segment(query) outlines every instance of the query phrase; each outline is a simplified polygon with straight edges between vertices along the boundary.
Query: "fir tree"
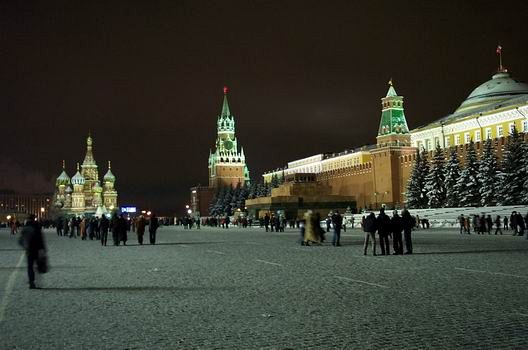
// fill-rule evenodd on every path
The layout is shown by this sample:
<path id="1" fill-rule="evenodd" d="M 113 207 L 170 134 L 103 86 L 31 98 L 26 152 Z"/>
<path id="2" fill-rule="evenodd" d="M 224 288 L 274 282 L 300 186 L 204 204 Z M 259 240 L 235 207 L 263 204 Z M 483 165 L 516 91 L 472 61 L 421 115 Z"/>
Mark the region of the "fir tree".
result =
<path id="1" fill-rule="evenodd" d="M 477 176 L 479 168 L 478 161 L 475 149 L 474 143 L 471 139 L 466 155 L 466 161 L 457 184 L 460 196 L 460 205 L 467 207 L 479 206 L 480 204 L 479 182 Z"/>
<path id="2" fill-rule="evenodd" d="M 457 182 L 460 177 L 461 167 L 460 169 L 460 164 L 456 150 L 452 150 L 449 159 L 446 164 L 445 169 L 445 178 L 446 200 L 446 207 L 459 207 L 460 198 L 459 189 L 457 185 Z"/>
<path id="3" fill-rule="evenodd" d="M 277 174 L 273 174 L 275 175 L 272 175 L 271 182 L 270 184 L 271 188 L 275 188 L 279 187 L 279 178 Z"/>
<path id="4" fill-rule="evenodd" d="M 227 215 L 231 215 L 232 208 L 231 204 L 234 190 L 232 186 L 225 188 L 225 194 L 223 203 L 222 214 Z"/>
<path id="5" fill-rule="evenodd" d="M 445 206 L 446 199 L 445 178 L 444 166 L 445 158 L 444 153 L 439 144 L 437 144 L 433 157 L 429 171 L 425 179 L 425 185 L 428 201 L 428 207 L 435 208 L 439 208 Z"/>
<path id="6" fill-rule="evenodd" d="M 487 139 L 480 159 L 479 172 L 477 176 L 480 185 L 479 190 L 481 200 L 480 205 L 486 206 L 495 205 L 497 198 L 496 187 L 497 189 L 498 171 L 497 160 L 494 153 L 493 141 L 491 139 Z"/>
<path id="7" fill-rule="evenodd" d="M 406 196 L 407 206 L 414 209 L 423 208 L 423 202 L 425 175 L 423 172 L 424 166 L 423 157 L 424 159 L 425 153 L 423 152 L 417 152 L 416 157 L 415 163 L 408 182 Z"/>
<path id="8" fill-rule="evenodd" d="M 526 175 L 527 174 L 525 166 L 525 147 L 521 137 L 515 128 L 509 138 L 503 154 L 502 168 L 502 172 L 500 177 L 499 186 L 497 190 L 498 195 L 497 197 L 499 205 L 511 205 L 523 203 L 523 193 L 526 193 L 525 187 Z"/>
<path id="9" fill-rule="evenodd" d="M 420 172 L 420 187 L 421 191 L 420 198 L 420 208 L 427 208 L 428 206 L 428 199 L 427 190 L 425 187 L 426 182 L 425 179 L 427 175 L 429 172 L 429 166 L 428 155 L 427 151 L 423 150 L 420 159 L 420 166 L 419 164 Z"/>

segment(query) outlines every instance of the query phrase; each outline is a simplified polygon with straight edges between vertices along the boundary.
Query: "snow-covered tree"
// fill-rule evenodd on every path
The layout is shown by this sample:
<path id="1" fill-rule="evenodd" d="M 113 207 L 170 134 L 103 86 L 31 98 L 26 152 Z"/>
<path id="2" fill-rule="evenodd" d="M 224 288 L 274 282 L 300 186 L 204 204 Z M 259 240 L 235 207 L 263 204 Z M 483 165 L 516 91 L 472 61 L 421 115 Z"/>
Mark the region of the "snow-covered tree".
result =
<path id="1" fill-rule="evenodd" d="M 458 154 L 455 150 L 451 150 L 449 158 L 445 166 L 445 178 L 446 200 L 446 207 L 455 207 L 459 206 L 460 199 L 460 195 L 458 185 L 457 187 L 457 182 L 460 177 L 461 172 L 460 163 L 458 159 Z"/>
<path id="2" fill-rule="evenodd" d="M 406 205 L 410 208 L 425 208 L 427 204 L 427 196 L 425 188 L 425 176 L 427 175 L 428 171 L 427 157 L 425 151 L 417 152 L 415 163 L 412 170 L 411 175 L 408 181 L 407 187 L 406 198 Z"/>
<path id="3" fill-rule="evenodd" d="M 444 169 L 445 159 L 444 153 L 439 144 L 438 143 L 434 152 L 429 171 L 425 178 L 425 188 L 428 200 L 428 207 L 433 208 L 439 208 L 445 206 L 446 200 L 445 177 L 445 173 Z"/>
<path id="4" fill-rule="evenodd" d="M 466 155 L 466 161 L 457 184 L 460 196 L 460 205 L 466 207 L 479 206 L 480 204 L 479 182 L 477 176 L 479 168 L 477 156 L 475 149 L 474 143 L 471 139 Z"/>
<path id="5" fill-rule="evenodd" d="M 498 195 L 497 197 L 499 205 L 511 205 L 523 203 L 523 193 L 526 193 L 525 187 L 526 175 L 525 160 L 526 156 L 525 147 L 521 136 L 515 128 L 508 139 L 503 155 L 502 168 L 498 189 L 497 190 Z"/>
<path id="6" fill-rule="evenodd" d="M 495 205 L 497 200 L 497 195 L 496 191 L 498 179 L 498 166 L 492 139 L 487 139 L 480 159 L 479 170 L 477 177 L 479 184 L 479 191 L 481 199 L 480 201 L 481 205 L 486 206 Z"/>

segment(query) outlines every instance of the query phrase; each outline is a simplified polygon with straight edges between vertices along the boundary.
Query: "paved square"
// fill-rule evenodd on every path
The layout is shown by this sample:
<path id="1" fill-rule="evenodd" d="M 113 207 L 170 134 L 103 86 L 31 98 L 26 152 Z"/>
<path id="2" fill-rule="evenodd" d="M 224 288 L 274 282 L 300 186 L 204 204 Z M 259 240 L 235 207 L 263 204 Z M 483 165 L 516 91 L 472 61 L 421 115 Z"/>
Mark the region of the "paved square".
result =
<path id="1" fill-rule="evenodd" d="M 138 246 L 133 233 L 129 233 L 129 246 L 101 247 L 99 242 L 58 237 L 51 231 L 46 233 L 52 271 L 44 276 L 43 290 L 28 290 L 24 255 L 6 229 L 0 230 L 0 349 L 428 349 L 528 349 L 528 242 L 524 237 L 460 235 L 454 230 L 421 230 L 414 233 L 414 254 L 410 256 L 362 256 L 362 234 L 358 229 L 344 234 L 343 247 L 321 246 L 303 247 L 297 244 L 298 232 L 266 233 L 259 229 L 218 229 L 186 230 L 174 227 L 162 227 L 158 233 L 159 244 Z"/>

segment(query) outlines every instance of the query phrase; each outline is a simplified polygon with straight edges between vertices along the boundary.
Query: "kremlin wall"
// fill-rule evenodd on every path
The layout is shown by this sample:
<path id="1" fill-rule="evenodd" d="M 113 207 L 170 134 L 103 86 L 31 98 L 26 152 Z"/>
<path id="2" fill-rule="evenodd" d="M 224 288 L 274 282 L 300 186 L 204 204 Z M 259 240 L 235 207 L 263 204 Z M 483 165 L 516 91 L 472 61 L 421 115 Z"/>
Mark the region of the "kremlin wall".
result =
<path id="1" fill-rule="evenodd" d="M 486 139 L 492 139 L 495 145 L 496 155 L 500 159 L 511 130 L 515 127 L 526 140 L 528 128 L 528 85 L 516 79 L 501 65 L 496 73 L 491 78 L 474 89 L 455 111 L 429 124 L 409 130 L 405 117 L 403 102 L 403 96 L 398 95 L 391 80 L 385 97 L 381 98 L 381 115 L 376 144 L 338 153 L 320 154 L 289 162 L 286 166 L 262 174 L 264 182 L 269 182 L 275 176 L 284 178 L 284 183 L 278 188 L 273 189 L 271 196 L 247 200 L 246 205 L 250 215 L 261 216 L 264 212 L 281 210 L 286 217 L 300 217 L 307 209 L 316 209 L 323 215 L 334 208 L 340 210 L 366 208 L 378 209 L 383 206 L 391 208 L 402 208 L 405 204 L 405 195 L 407 184 L 414 162 L 417 150 L 432 152 L 437 145 L 446 150 L 456 150 L 463 164 L 468 144 L 472 139 L 479 154 Z"/>

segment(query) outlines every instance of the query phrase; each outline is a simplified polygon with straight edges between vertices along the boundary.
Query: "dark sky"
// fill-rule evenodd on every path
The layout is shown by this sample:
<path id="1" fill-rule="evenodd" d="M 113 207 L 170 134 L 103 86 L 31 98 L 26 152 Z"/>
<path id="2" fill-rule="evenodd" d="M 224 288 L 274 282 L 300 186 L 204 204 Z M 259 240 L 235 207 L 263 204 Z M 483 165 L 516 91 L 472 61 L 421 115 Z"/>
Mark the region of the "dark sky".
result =
<path id="1" fill-rule="evenodd" d="M 496 45 L 503 45 L 504 63 L 520 80 L 528 80 L 527 21 L 528 1 L 247 1 L 144 1 L 138 6 L 129 1 L 49 1 L 2 1 L 0 7 L 0 53 L 1 57 L 0 108 L 2 136 L 0 140 L 0 187 L 34 191 L 52 190 L 54 180 L 61 170 L 61 159 L 66 159 L 69 176 L 73 175 L 74 163 L 84 158 L 87 130 L 92 129 L 96 159 L 103 175 L 106 170 L 106 160 L 111 159 L 121 204 L 133 204 L 175 213 L 188 201 L 189 187 L 198 183 L 207 184 L 207 158 L 216 136 L 216 118 L 221 108 L 223 85 L 230 86 L 229 102 L 236 121 L 238 141 L 244 147 L 252 177 L 259 178 L 263 171 L 284 165 L 287 161 L 327 151 L 338 151 L 375 142 L 380 113 L 380 99 L 386 92 L 388 79 L 393 77 L 397 92 L 405 97 L 406 116 L 410 129 L 453 112 L 474 87 L 489 79 L 497 66 Z"/>

